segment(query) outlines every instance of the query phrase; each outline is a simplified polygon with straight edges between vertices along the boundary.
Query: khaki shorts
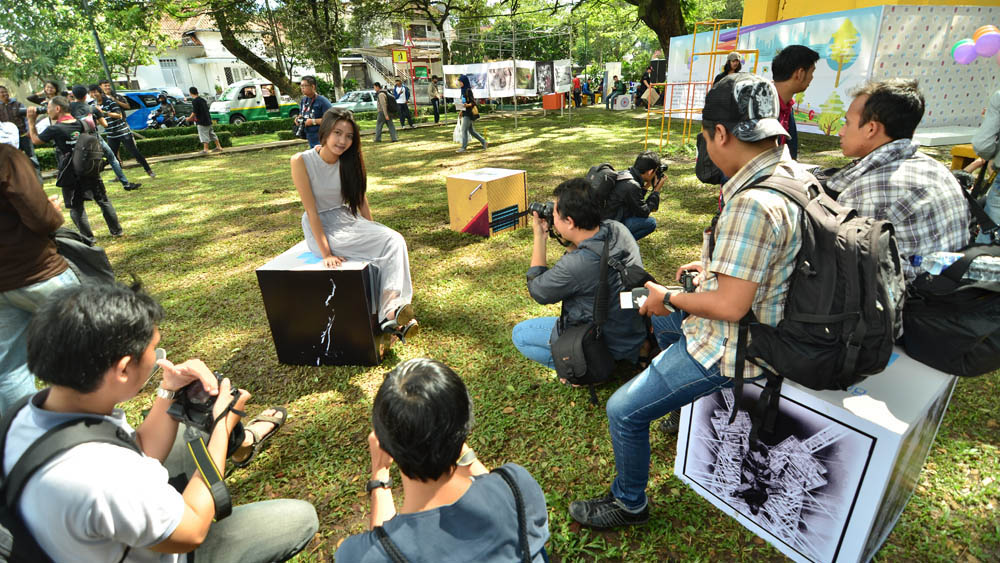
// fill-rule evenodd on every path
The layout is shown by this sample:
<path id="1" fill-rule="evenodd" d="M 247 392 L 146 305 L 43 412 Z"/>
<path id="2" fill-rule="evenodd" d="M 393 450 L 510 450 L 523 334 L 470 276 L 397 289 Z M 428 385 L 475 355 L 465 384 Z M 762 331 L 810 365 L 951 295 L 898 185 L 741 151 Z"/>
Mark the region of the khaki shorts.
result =
<path id="1" fill-rule="evenodd" d="M 208 143 L 213 142 L 219 140 L 214 132 L 212 125 L 202 126 L 204 125 L 197 125 L 198 134 L 201 143 Z"/>

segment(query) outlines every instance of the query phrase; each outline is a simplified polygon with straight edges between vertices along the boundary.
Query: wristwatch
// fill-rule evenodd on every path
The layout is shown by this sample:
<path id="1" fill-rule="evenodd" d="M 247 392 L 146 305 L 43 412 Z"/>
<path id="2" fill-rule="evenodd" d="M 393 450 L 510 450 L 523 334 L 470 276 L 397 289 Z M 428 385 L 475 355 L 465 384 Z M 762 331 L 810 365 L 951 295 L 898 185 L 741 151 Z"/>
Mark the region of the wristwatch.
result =
<path id="1" fill-rule="evenodd" d="M 672 295 L 677 292 L 667 291 L 664 296 L 663 300 L 663 304 L 667 311 L 671 312 L 676 312 L 677 308 L 670 303 L 670 299 Z"/>
<path id="2" fill-rule="evenodd" d="M 366 493 L 370 494 L 374 489 L 381 488 L 392 489 L 393 483 L 391 476 L 387 480 L 383 481 L 384 480 L 375 479 L 369 480 L 366 485 Z"/>
<path id="3" fill-rule="evenodd" d="M 156 392 L 156 396 L 164 399 L 171 400 L 175 397 L 177 392 L 173 390 L 169 390 L 159 387 Z"/>

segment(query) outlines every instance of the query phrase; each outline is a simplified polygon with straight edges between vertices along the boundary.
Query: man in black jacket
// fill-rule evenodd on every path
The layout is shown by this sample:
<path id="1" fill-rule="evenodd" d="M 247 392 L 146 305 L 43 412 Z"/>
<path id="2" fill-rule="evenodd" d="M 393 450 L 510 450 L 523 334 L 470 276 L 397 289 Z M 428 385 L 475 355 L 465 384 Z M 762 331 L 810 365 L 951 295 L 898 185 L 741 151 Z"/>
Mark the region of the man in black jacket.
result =
<path id="1" fill-rule="evenodd" d="M 657 175 L 661 163 L 659 155 L 649 150 L 638 155 L 633 166 L 620 175 L 603 211 L 604 218 L 619 221 L 625 225 L 637 241 L 653 232 L 657 225 L 656 221 L 650 214 L 658 210 L 661 190 L 666 177 Z M 653 188 L 647 192 L 647 188 Z"/>

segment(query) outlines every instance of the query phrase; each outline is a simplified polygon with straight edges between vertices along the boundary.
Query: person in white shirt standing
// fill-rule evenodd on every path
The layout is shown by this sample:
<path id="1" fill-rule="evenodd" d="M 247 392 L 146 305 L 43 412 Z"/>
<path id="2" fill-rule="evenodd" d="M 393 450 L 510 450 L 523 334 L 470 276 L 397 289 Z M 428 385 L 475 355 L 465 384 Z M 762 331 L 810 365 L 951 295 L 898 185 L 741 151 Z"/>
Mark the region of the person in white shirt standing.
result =
<path id="1" fill-rule="evenodd" d="M 413 118 L 408 105 L 410 98 L 410 90 L 402 83 L 401 79 L 396 78 L 393 93 L 397 102 L 401 127 L 405 126 L 407 121 L 409 121 L 409 128 L 415 128 Z"/>

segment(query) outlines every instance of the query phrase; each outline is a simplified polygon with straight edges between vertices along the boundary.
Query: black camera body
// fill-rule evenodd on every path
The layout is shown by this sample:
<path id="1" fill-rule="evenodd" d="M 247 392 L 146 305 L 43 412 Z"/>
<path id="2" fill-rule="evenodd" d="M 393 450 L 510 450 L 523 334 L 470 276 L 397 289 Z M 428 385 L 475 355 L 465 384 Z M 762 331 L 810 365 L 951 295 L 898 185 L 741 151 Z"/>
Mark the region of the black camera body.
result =
<path id="1" fill-rule="evenodd" d="M 198 429 L 208 434 L 212 433 L 214 424 L 213 407 L 217 399 L 208 393 L 200 380 L 194 380 L 176 392 L 173 402 L 167 409 L 167 414 L 179 422 Z M 231 400 L 235 401 L 239 396 L 241 391 L 233 386 Z M 224 376 L 217 371 L 213 372 L 220 384 Z"/>
<path id="2" fill-rule="evenodd" d="M 683 287 L 685 293 L 694 293 L 696 287 L 694 281 L 698 274 L 697 270 L 686 270 L 681 273 L 679 280 Z"/>
<path id="3" fill-rule="evenodd" d="M 547 222 L 551 225 L 553 221 L 554 207 L 554 203 L 550 201 L 545 203 L 533 202 L 528 205 L 528 213 L 538 213 L 539 218 Z"/>
<path id="4" fill-rule="evenodd" d="M 656 171 L 657 182 L 658 181 L 663 178 L 667 171 L 668 171 L 669 165 L 661 162 L 658 167 Z"/>

